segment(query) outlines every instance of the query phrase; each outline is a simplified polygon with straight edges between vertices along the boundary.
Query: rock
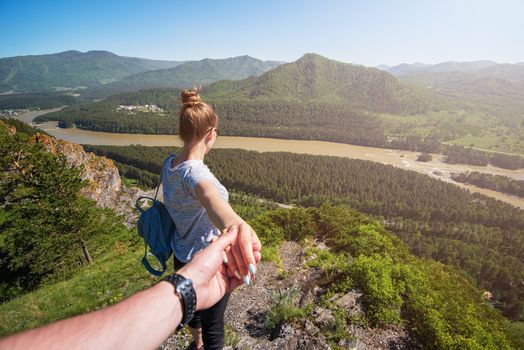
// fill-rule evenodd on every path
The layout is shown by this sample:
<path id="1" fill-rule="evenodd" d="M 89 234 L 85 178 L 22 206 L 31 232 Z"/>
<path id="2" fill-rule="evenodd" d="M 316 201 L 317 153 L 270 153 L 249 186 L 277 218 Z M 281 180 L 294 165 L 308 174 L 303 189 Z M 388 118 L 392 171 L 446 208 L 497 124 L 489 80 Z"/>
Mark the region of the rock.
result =
<path id="1" fill-rule="evenodd" d="M 308 320 L 306 320 L 305 323 L 305 330 L 308 335 L 315 336 L 320 331 L 318 327 L 316 327 L 313 323 Z"/>
<path id="2" fill-rule="evenodd" d="M 267 349 L 272 349 L 276 350 L 285 349 L 293 350 L 297 349 L 304 350 L 325 350 L 330 348 L 325 338 L 311 322 L 306 321 L 306 329 L 296 328 L 294 326 L 287 324 L 282 327 L 282 330 L 278 338 L 272 341 Z M 309 322 L 311 326 L 317 329 L 317 333 L 313 335 L 308 334 L 307 327 L 308 327 L 307 322 Z"/>
<path id="3" fill-rule="evenodd" d="M 16 134 L 16 127 L 12 126 L 11 125 L 7 124 L 0 119 L 0 125 L 6 127 L 7 131 L 8 134 L 12 135 Z"/>
<path id="4" fill-rule="evenodd" d="M 318 307 L 314 310 L 314 314 L 316 317 L 316 323 L 322 328 L 332 328 L 335 322 L 335 318 L 333 315 L 331 310 L 322 308 L 323 307 Z"/>
<path id="5" fill-rule="evenodd" d="M 363 316 L 364 312 L 363 307 L 361 301 L 362 293 L 353 289 L 344 295 L 337 294 L 330 299 L 334 304 L 343 309 L 347 311 L 350 316 Z"/>
<path id="6" fill-rule="evenodd" d="M 122 215 L 127 226 L 132 227 L 136 221 L 137 215 L 133 209 L 136 199 L 140 196 L 152 196 L 154 192 L 152 191 L 145 192 L 137 188 L 126 188 L 122 182 L 117 168 L 111 159 L 97 156 L 93 153 L 85 151 L 80 145 L 65 141 L 40 133 L 36 133 L 32 138 L 32 142 L 42 144 L 45 149 L 53 154 L 63 156 L 69 166 L 81 168 L 81 178 L 87 182 L 81 191 L 82 195 L 95 201 L 98 206 L 106 208 L 113 208 L 118 215 Z"/>
<path id="7" fill-rule="evenodd" d="M 340 347 L 344 349 L 351 350 L 364 350 L 367 348 L 366 347 L 360 340 L 356 339 L 343 339 L 339 341 L 337 345 Z"/>

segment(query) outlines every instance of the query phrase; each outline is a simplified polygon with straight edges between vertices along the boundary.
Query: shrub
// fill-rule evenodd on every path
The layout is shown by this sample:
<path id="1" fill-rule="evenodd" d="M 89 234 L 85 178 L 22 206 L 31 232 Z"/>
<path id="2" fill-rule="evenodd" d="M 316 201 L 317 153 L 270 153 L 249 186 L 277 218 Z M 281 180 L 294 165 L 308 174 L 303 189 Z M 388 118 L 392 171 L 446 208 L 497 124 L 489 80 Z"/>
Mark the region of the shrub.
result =
<path id="1" fill-rule="evenodd" d="M 300 292 L 299 288 L 296 285 L 286 290 L 277 292 L 272 296 L 273 306 L 265 313 L 265 325 L 270 333 L 274 333 L 282 324 L 282 323 L 301 319 L 305 317 L 305 309 L 299 308 L 295 306 Z"/>
<path id="2" fill-rule="evenodd" d="M 417 161 L 424 162 L 432 161 L 432 155 L 428 153 L 422 153 L 418 156 Z"/>

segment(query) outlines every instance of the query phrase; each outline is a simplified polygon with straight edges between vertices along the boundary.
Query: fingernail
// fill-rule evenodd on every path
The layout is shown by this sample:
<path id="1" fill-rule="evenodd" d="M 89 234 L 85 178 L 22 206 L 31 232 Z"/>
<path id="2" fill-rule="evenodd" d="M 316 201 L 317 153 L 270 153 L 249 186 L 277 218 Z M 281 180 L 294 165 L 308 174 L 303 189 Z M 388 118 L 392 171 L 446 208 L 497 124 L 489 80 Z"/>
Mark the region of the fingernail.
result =
<path id="1" fill-rule="evenodd" d="M 239 279 L 241 279 L 241 276 L 238 270 L 235 271 L 235 276 Z"/>
<path id="2" fill-rule="evenodd" d="M 245 275 L 244 278 L 244 284 L 247 286 L 249 286 L 250 282 L 249 276 L 247 275 Z"/>
<path id="3" fill-rule="evenodd" d="M 228 231 L 229 233 L 233 233 L 237 231 L 239 229 L 235 226 L 231 226 L 233 227 L 230 227 Z"/>
<path id="4" fill-rule="evenodd" d="M 254 275 L 256 273 L 256 269 L 254 265 L 255 264 L 249 263 L 248 267 L 250 272 Z"/>
<path id="5" fill-rule="evenodd" d="M 228 261 L 227 256 L 223 256 L 223 262 L 224 264 L 228 264 Z"/>

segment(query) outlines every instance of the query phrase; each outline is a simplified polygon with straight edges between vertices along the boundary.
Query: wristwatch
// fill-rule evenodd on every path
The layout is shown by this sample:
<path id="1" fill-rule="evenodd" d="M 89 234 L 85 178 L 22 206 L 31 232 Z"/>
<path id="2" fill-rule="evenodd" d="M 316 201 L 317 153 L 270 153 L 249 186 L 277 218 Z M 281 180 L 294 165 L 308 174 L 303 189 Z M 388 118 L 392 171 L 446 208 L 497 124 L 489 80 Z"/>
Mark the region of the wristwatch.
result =
<path id="1" fill-rule="evenodd" d="M 197 300 L 195 290 L 194 291 L 192 280 L 188 279 L 181 275 L 177 274 L 172 274 L 162 279 L 172 284 L 175 288 L 175 294 L 180 298 L 183 308 L 183 316 L 181 321 L 177 329 L 180 329 L 187 325 L 192 319 L 195 313 Z"/>

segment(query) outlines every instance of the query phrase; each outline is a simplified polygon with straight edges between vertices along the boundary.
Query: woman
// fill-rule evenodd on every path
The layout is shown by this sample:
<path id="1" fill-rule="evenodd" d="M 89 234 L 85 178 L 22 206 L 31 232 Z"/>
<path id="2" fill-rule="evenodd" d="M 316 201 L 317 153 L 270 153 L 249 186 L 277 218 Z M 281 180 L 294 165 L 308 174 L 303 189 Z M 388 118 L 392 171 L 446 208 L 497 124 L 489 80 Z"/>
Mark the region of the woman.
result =
<path id="1" fill-rule="evenodd" d="M 186 90 L 181 93 L 179 135 L 184 143 L 181 153 L 176 156 L 170 156 L 164 164 L 162 177 L 164 202 L 176 226 L 176 230 L 172 245 L 176 270 L 189 262 L 196 253 L 206 247 L 224 229 L 236 224 L 239 228 L 238 243 L 224 258 L 224 262 L 228 264 L 229 273 L 244 281 L 244 285 L 249 285 L 256 270 L 256 264 L 260 259 L 260 241 L 250 226 L 236 214 L 228 203 L 228 193 L 203 162 L 205 156 L 211 149 L 218 134 L 218 117 L 209 105 L 201 101 L 196 90 Z M 189 325 L 195 341 L 195 349 L 222 349 L 224 342 L 224 314 L 229 296 L 226 294 L 219 302 L 209 309 L 197 313 Z"/>

